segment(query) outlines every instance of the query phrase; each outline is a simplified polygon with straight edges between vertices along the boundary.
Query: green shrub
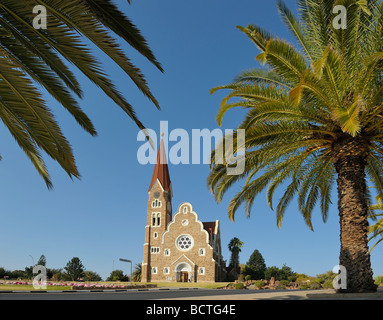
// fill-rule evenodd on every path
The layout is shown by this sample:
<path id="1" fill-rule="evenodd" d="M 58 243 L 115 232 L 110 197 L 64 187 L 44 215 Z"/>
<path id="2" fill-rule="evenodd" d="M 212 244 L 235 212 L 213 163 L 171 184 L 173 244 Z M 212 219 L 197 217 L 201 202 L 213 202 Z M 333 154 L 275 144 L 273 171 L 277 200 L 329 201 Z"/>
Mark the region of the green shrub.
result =
<path id="1" fill-rule="evenodd" d="M 304 290 L 306 290 L 310 288 L 310 286 L 311 285 L 307 284 L 304 283 L 300 285 L 299 289 Z"/>
<path id="2" fill-rule="evenodd" d="M 331 280 L 326 280 L 322 285 L 323 288 L 329 289 L 333 289 L 333 281 Z"/>
<path id="3" fill-rule="evenodd" d="M 379 285 L 383 285 L 383 275 L 379 275 L 375 277 L 375 284 Z"/>
<path id="4" fill-rule="evenodd" d="M 321 285 L 319 283 L 315 282 L 310 284 L 310 289 L 316 290 L 321 288 Z"/>
<path id="5" fill-rule="evenodd" d="M 238 282 L 240 283 L 237 283 L 234 285 L 235 289 L 244 289 L 244 284 L 242 282 Z"/>
<path id="6" fill-rule="evenodd" d="M 245 278 L 246 282 L 247 281 L 251 280 L 251 275 L 246 275 Z"/>
<path id="7" fill-rule="evenodd" d="M 266 284 L 264 281 L 260 280 L 256 281 L 254 284 L 257 288 L 261 288 L 265 286 Z"/>
<path id="8" fill-rule="evenodd" d="M 337 274 L 331 271 L 328 271 L 325 273 L 317 275 L 317 280 L 318 280 L 320 284 L 322 284 L 326 281 L 330 280 L 331 281 L 335 278 Z"/>
<path id="9" fill-rule="evenodd" d="M 300 282 L 307 281 L 309 277 L 305 274 L 297 274 L 296 277 L 295 282 Z"/>
<path id="10" fill-rule="evenodd" d="M 278 282 L 280 283 L 279 284 L 282 286 L 286 286 L 284 287 L 289 286 L 290 282 L 289 280 L 282 280 Z"/>

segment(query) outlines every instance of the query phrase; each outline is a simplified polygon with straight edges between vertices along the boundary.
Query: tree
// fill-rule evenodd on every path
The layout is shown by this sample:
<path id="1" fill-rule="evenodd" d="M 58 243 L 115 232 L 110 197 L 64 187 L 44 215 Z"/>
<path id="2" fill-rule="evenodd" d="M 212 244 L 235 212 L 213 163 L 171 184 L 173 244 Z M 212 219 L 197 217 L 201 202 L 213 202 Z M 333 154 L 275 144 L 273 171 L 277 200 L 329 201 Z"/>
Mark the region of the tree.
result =
<path id="1" fill-rule="evenodd" d="M 127 44 L 147 59 L 162 72 L 163 70 L 140 31 L 111 0 L 87 0 L 81 1 L 73 0 L 63 1 L 57 0 L 49 1 L 27 0 L 21 2 L 17 0 L 3 0 L 0 5 L 0 98 L 0 118 L 45 181 L 48 188 L 52 188 L 52 182 L 41 153 L 43 151 L 58 163 L 72 179 L 80 177 L 71 147 L 43 96 L 46 92 L 71 114 L 80 126 L 92 136 L 96 136 L 97 132 L 88 116 L 83 112 L 78 102 L 83 96 L 83 90 L 76 76 L 68 65 L 74 65 L 77 71 L 93 83 L 131 118 L 140 129 L 146 128 L 137 117 L 133 108 L 117 88 L 92 51 L 96 49 L 110 58 L 132 81 L 137 88 L 159 109 L 159 104 L 151 93 L 144 76 L 125 54 L 121 46 Z M 40 22 L 41 18 L 47 20 L 47 27 Z"/>
<path id="2" fill-rule="evenodd" d="M 64 268 L 66 276 L 71 280 L 73 281 L 77 281 L 84 276 L 84 273 L 85 269 L 81 261 L 78 257 L 73 257 L 67 264 Z"/>
<path id="3" fill-rule="evenodd" d="M 370 252 L 382 241 L 383 241 L 383 213 L 381 210 L 383 210 L 383 205 L 381 201 L 383 196 L 379 195 L 376 197 L 377 203 L 373 205 L 371 205 L 372 212 L 371 210 L 369 217 L 372 221 L 376 222 L 369 226 L 369 230 L 368 233 L 370 236 L 368 240 L 370 243 L 370 241 L 378 239 L 375 244 L 371 247 Z M 376 213 L 374 212 L 378 210 L 380 210 L 380 213 Z"/>
<path id="4" fill-rule="evenodd" d="M 133 272 L 132 276 L 132 280 L 136 282 L 141 282 L 142 268 L 142 266 L 140 262 L 139 264 L 137 264 L 134 271 Z"/>
<path id="5" fill-rule="evenodd" d="M 25 270 L 13 270 L 10 275 L 10 278 L 13 279 L 25 279 L 27 278 L 27 274 L 26 274 Z"/>
<path id="6" fill-rule="evenodd" d="M 349 0 L 341 2 L 347 8 L 347 29 L 342 29 L 332 21 L 338 17 L 333 12 L 336 0 L 297 0 L 299 16 L 295 15 L 281 0 L 277 3 L 280 14 L 296 41 L 296 47 L 255 25 L 239 28 L 261 50 L 256 59 L 265 66 L 242 72 L 231 84 L 213 88 L 210 93 L 227 88 L 230 92 L 222 101 L 216 120 L 221 125 L 224 114 L 234 107 L 247 108 L 245 118 L 233 134 L 234 146 L 244 146 L 245 153 L 237 155 L 236 161 L 223 162 L 221 157 L 212 153 L 211 169 L 208 179 L 208 184 L 217 202 L 221 202 L 224 195 L 232 185 L 243 179 L 244 184 L 231 200 L 228 207 L 228 215 L 233 220 L 238 209 L 243 203 L 245 212 L 249 217 L 255 197 L 266 188 L 268 205 L 276 212 L 277 224 L 280 228 L 288 205 L 297 196 L 299 209 L 308 227 L 313 230 L 311 219 L 315 206 L 319 207 L 324 223 L 327 219 L 333 186 L 336 182 L 338 194 L 338 209 L 340 221 L 340 247 L 339 264 L 347 269 L 347 289 L 341 288 L 337 292 L 376 292 L 367 241 L 369 204 L 371 199 L 367 187 L 367 178 L 375 185 L 379 195 L 383 190 L 383 145 L 383 113 L 382 48 L 383 2 L 374 0 L 366 1 Z M 228 175 L 226 170 L 244 162 L 243 174 Z M 283 186 L 284 190 L 276 208 L 273 198 L 276 189 Z M 240 129 L 245 131 L 245 143 L 236 138 Z"/>
<path id="7" fill-rule="evenodd" d="M 3 279 L 7 277 L 8 275 L 9 277 L 10 271 L 8 270 L 6 270 L 2 267 L 0 267 L 0 279 Z"/>
<path id="8" fill-rule="evenodd" d="M 45 255 L 42 254 L 39 259 L 37 263 L 38 264 L 32 265 L 34 266 L 25 267 L 25 275 L 28 279 L 29 278 L 33 279 L 34 276 L 33 269 L 35 266 L 40 265 L 45 267 L 46 265 L 46 259 Z M 49 277 L 48 273 L 47 271 L 47 276 Z"/>
<path id="9" fill-rule="evenodd" d="M 338 275 L 332 271 L 327 271 L 327 272 L 323 274 L 319 274 L 316 276 L 319 282 L 319 283 L 323 283 L 327 281 L 333 281 L 333 279 Z"/>
<path id="10" fill-rule="evenodd" d="M 25 273 L 27 278 L 32 279 L 33 277 L 33 267 L 35 266 L 31 266 L 29 267 L 25 267 Z"/>
<path id="11" fill-rule="evenodd" d="M 102 279 L 100 275 L 93 271 L 84 271 L 84 281 L 102 281 Z"/>
<path id="12" fill-rule="evenodd" d="M 245 276 L 249 275 L 253 280 L 264 279 L 265 279 L 265 277 L 266 265 L 263 257 L 261 254 L 258 250 L 254 250 L 245 266 L 243 273 Z"/>
<path id="13" fill-rule="evenodd" d="M 232 267 L 234 271 L 233 272 L 233 273 L 236 278 L 237 274 L 237 269 L 239 262 L 239 252 L 241 252 L 241 249 L 243 245 L 243 241 L 242 243 L 237 237 L 235 237 L 229 242 L 228 247 L 228 248 L 231 252 L 231 256 L 229 264 L 229 267 Z"/>
<path id="14" fill-rule="evenodd" d="M 37 265 L 40 265 L 45 267 L 46 265 L 46 259 L 45 255 L 41 255 L 37 263 Z"/>
<path id="15" fill-rule="evenodd" d="M 277 279 L 278 281 L 283 280 L 291 280 L 288 278 L 290 278 L 295 275 L 295 272 L 292 271 L 292 269 L 284 264 L 281 269 L 275 266 L 269 267 L 265 270 L 265 279 L 270 281 L 271 277 L 274 277 L 276 281 Z"/>
<path id="16" fill-rule="evenodd" d="M 47 278 L 52 280 L 57 281 L 61 280 L 62 276 L 62 271 L 61 267 L 60 269 L 51 268 L 47 268 L 46 273 L 47 271 Z"/>
<path id="17" fill-rule="evenodd" d="M 129 281 L 129 277 L 126 275 L 124 275 L 122 270 L 113 270 L 110 275 L 107 279 L 107 281 L 121 281 L 121 282 L 125 281 Z"/>

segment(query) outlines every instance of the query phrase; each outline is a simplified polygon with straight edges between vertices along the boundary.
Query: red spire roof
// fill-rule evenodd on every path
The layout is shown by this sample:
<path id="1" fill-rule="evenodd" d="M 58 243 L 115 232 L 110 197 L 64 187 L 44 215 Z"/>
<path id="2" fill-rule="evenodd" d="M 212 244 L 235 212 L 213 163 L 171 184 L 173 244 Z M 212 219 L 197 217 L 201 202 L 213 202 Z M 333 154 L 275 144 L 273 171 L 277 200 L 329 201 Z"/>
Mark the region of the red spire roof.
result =
<path id="1" fill-rule="evenodd" d="M 157 179 L 158 179 L 161 185 L 164 190 L 169 192 L 171 184 L 167 161 L 165 151 L 164 143 L 162 137 L 160 143 L 160 144 L 157 156 L 157 158 L 153 173 L 151 182 L 149 188 L 149 192 Z"/>
<path id="2" fill-rule="evenodd" d="M 210 229 L 211 231 L 211 232 L 215 233 L 216 223 L 217 222 L 202 222 L 203 224 L 204 229 L 209 232 Z"/>

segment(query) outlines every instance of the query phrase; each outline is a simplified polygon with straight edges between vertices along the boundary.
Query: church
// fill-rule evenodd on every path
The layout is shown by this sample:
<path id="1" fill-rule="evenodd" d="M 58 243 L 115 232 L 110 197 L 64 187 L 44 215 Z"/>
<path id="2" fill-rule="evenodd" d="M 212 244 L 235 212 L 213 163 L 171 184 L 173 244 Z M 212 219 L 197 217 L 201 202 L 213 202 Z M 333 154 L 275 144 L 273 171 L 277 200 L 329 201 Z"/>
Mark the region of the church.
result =
<path id="1" fill-rule="evenodd" d="M 210 222 L 201 222 L 197 214 L 190 203 L 186 202 L 180 204 L 172 216 L 172 201 L 173 193 L 165 151 L 163 139 L 161 138 L 157 158 L 148 192 L 147 219 L 145 230 L 145 238 L 141 278 L 141 282 L 208 282 L 223 281 L 226 276 L 226 266 L 221 253 L 220 225 L 218 220 Z"/>

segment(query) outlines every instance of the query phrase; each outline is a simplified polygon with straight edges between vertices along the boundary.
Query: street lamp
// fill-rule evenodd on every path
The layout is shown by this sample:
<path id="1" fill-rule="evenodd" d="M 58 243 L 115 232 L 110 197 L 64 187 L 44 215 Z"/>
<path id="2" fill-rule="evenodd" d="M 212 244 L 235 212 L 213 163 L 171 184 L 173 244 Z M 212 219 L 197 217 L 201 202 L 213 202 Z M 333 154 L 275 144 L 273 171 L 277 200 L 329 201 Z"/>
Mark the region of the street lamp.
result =
<path id="1" fill-rule="evenodd" d="M 123 262 L 127 262 L 131 264 L 131 270 L 130 283 L 132 287 L 132 261 L 127 259 L 124 259 L 120 258 L 119 260 Z"/>

